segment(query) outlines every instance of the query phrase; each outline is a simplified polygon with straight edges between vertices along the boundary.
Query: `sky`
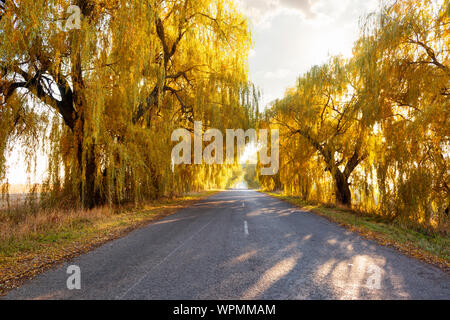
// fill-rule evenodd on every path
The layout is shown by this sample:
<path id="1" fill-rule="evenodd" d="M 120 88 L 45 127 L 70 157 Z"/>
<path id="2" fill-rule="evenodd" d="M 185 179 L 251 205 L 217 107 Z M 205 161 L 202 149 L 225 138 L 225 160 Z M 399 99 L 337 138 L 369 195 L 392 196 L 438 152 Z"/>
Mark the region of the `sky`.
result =
<path id="1" fill-rule="evenodd" d="M 250 80 L 260 88 L 263 94 L 261 104 L 264 107 L 277 98 L 282 98 L 286 89 L 294 86 L 298 77 L 309 70 L 312 66 L 326 62 L 330 55 L 342 54 L 347 57 L 351 55 L 353 44 L 359 34 L 359 22 L 361 17 L 377 9 L 379 0 L 237 0 L 242 10 L 249 16 L 252 29 L 253 43 L 250 59 Z M 7 156 L 8 178 L 10 184 L 27 184 L 28 176 L 25 171 L 23 156 L 16 150 Z M 42 181 L 46 167 L 46 157 L 41 155 L 37 158 L 36 173 L 31 179 L 32 183 Z"/>
<path id="2" fill-rule="evenodd" d="M 313 66 L 326 62 L 329 56 L 336 55 L 351 56 L 354 41 L 358 39 L 360 18 L 378 8 L 379 0 L 239 0 L 241 7 L 249 17 L 252 26 L 253 46 L 250 56 L 250 80 L 262 90 L 262 106 L 266 107 L 270 102 L 278 98 L 282 98 L 286 89 L 295 86 L 297 78 L 306 72 Z"/>

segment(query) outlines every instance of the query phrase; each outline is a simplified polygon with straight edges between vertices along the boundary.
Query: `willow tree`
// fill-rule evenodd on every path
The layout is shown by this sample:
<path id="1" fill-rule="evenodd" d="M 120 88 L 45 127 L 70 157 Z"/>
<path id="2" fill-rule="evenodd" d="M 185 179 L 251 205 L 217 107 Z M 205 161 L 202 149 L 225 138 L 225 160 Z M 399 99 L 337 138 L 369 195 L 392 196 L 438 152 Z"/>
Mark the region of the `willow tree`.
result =
<path id="1" fill-rule="evenodd" d="M 140 20 L 148 22 L 140 27 L 144 30 L 150 26 L 152 11 L 142 3 L 125 1 L 85 1 L 81 0 L 74 3 L 81 9 L 82 18 L 78 28 L 62 32 L 57 22 L 64 18 L 65 6 L 60 6 L 61 1 L 33 1 L 5 2 L 5 13 L 1 21 L 2 36 L 1 61 L 4 81 L 2 93 L 7 107 L 12 96 L 31 95 L 30 99 L 21 98 L 23 103 L 28 103 L 33 99 L 37 99 L 57 112 L 70 132 L 65 132 L 68 136 L 66 148 L 66 180 L 76 189 L 82 203 L 91 208 L 99 199 L 99 173 L 102 169 L 98 160 L 97 139 L 102 133 L 98 124 L 102 121 L 102 115 L 105 111 L 106 100 L 112 89 L 121 83 L 114 73 L 113 63 L 123 67 L 131 61 L 112 61 L 111 57 L 118 48 L 118 42 L 115 37 L 123 32 L 119 26 L 132 28 L 130 17 L 139 12 Z M 128 36 L 119 40 L 130 49 L 143 40 L 137 34 L 135 40 Z M 140 36 L 146 36 L 143 31 Z M 136 54 L 133 60 L 137 61 Z"/>
<path id="2" fill-rule="evenodd" d="M 153 115 L 158 114 L 163 106 L 165 97 L 171 96 L 176 100 L 180 113 L 191 123 L 194 117 L 195 98 L 199 97 L 198 92 L 207 90 L 211 92 L 204 92 L 209 99 L 201 102 L 208 107 L 216 102 L 208 94 L 218 94 L 217 89 L 238 88 L 247 83 L 247 57 L 250 44 L 248 27 L 245 19 L 236 9 L 232 1 L 214 1 L 208 0 L 200 1 L 184 0 L 182 1 L 160 1 L 155 11 L 154 29 L 154 36 L 157 40 L 158 49 L 155 56 L 148 57 L 151 63 L 145 73 L 150 77 L 144 77 L 145 81 L 143 88 L 148 93 L 145 100 L 138 106 L 133 118 L 135 122 L 139 122 L 147 115 L 147 125 L 151 120 Z"/>
<path id="3" fill-rule="evenodd" d="M 391 215 L 428 223 L 435 212 L 442 216 L 449 204 L 450 194 L 448 168 L 449 152 L 450 86 L 450 1 L 426 1 L 406 0 L 393 2 L 385 7 L 380 15 L 369 17 L 365 26 L 364 32 L 355 49 L 361 74 L 364 79 L 366 90 L 366 100 L 371 101 L 372 116 L 378 124 L 383 136 L 381 155 L 376 162 L 377 172 L 384 211 Z"/>
<path id="4" fill-rule="evenodd" d="M 141 99 L 133 115 L 133 123 L 148 130 L 155 130 L 158 124 L 170 122 L 170 131 L 181 126 L 193 131 L 193 120 L 202 120 L 205 132 L 209 126 L 220 129 L 236 127 L 241 128 L 248 126 L 249 113 L 242 96 L 248 89 L 248 54 L 250 47 L 250 35 L 246 19 L 237 9 L 233 1 L 224 0 L 216 1 L 198 1 L 185 0 L 169 2 L 162 1 L 156 9 L 153 33 L 157 50 L 146 58 L 150 63 L 143 71 L 143 80 L 139 95 Z M 186 192 L 190 186 L 197 190 L 203 185 L 212 185 L 221 186 L 227 180 L 232 169 L 219 166 L 202 166 L 173 168 L 175 177 L 169 175 L 169 184 Z M 163 161 L 170 166 L 170 150 Z"/>
<path id="5" fill-rule="evenodd" d="M 350 204 L 350 195 L 357 198 L 359 206 L 399 220 L 430 226 L 448 228 L 447 219 L 450 195 L 448 167 L 450 142 L 449 137 L 450 101 L 449 97 L 450 69 L 450 1 L 431 1 L 404 0 L 400 1 L 387 1 L 380 13 L 371 15 L 365 20 L 360 37 L 355 44 L 352 57 L 346 61 L 335 57 L 323 66 L 315 67 L 299 79 L 297 87 L 293 88 L 266 113 L 266 125 L 282 129 L 281 146 L 283 150 L 279 180 L 285 190 L 309 198 L 315 192 L 314 200 L 327 201 L 330 195 L 330 182 L 332 178 L 337 200 L 342 203 Z M 269 187 L 276 185 L 277 178 L 261 179 Z"/>
<path id="6" fill-rule="evenodd" d="M 239 104 L 239 91 L 247 84 L 247 60 L 250 38 L 246 21 L 231 1 L 223 0 L 190 1 L 84 0 L 75 1 L 40 0 L 36 1 L 2 1 L 0 28 L 0 48 L 2 115 L 2 121 L 8 122 L 8 129 L 1 132 L 1 148 L 14 132 L 28 133 L 13 129 L 21 124 L 26 127 L 32 127 L 42 122 L 38 116 L 47 116 L 47 121 L 54 125 L 47 142 L 51 147 L 49 186 L 53 189 L 59 178 L 60 166 L 64 167 L 64 190 L 85 206 L 89 207 L 109 201 L 141 200 L 143 196 L 159 196 L 168 183 L 170 174 L 170 131 L 180 125 L 188 126 L 194 118 L 214 117 L 204 102 L 217 102 L 224 106 L 218 113 L 234 110 L 245 118 L 245 108 Z M 80 25 L 75 28 L 60 30 L 61 21 L 68 21 L 68 5 L 76 5 L 81 11 Z M 36 121 L 24 121 L 27 116 Z M 57 114 L 51 123 L 51 114 Z"/>
<path id="7" fill-rule="evenodd" d="M 287 93 L 286 97 L 275 103 L 272 112 L 274 113 L 272 121 L 283 129 L 285 142 L 289 149 L 299 150 L 296 155 L 288 151 L 291 155 L 291 159 L 286 162 L 312 160 L 316 157 L 325 164 L 325 170 L 329 172 L 334 182 L 336 198 L 339 203 L 346 205 L 351 205 L 351 193 L 349 185 L 349 179 L 357 166 L 368 156 L 365 147 L 369 139 L 368 126 L 363 117 L 359 92 L 352 87 L 352 64 L 348 64 L 340 58 L 334 58 L 328 64 L 314 67 L 304 76 L 299 78 L 297 87 Z M 298 159 L 294 157 L 305 157 Z"/>

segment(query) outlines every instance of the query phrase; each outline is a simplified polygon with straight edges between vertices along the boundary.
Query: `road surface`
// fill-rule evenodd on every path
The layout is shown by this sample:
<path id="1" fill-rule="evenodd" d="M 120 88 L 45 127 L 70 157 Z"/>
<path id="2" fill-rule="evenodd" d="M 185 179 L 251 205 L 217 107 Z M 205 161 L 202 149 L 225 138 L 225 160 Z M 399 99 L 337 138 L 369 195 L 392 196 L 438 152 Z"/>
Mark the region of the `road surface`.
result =
<path id="1" fill-rule="evenodd" d="M 450 299 L 450 276 L 439 269 L 403 255 L 395 250 L 378 245 L 313 214 L 294 207 L 289 204 L 254 191 L 233 190 L 218 194 L 180 211 L 176 214 L 131 233 L 125 237 L 108 243 L 97 249 L 38 277 L 20 288 L 9 293 L 5 299 Z M 68 265 L 78 265 L 81 271 L 81 290 L 67 290 Z"/>

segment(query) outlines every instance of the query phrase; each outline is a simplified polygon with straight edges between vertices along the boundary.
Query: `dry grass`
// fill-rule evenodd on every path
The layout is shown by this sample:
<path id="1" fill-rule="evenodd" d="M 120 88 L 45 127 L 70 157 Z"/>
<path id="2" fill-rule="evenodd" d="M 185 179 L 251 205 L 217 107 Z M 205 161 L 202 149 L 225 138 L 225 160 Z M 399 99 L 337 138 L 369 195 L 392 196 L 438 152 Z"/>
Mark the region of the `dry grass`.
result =
<path id="1" fill-rule="evenodd" d="M 101 207 L 90 210 L 81 210 L 77 209 L 69 210 L 27 208 L 22 206 L 10 211 L 0 211 L 0 296 L 7 293 L 11 289 L 21 285 L 25 281 L 47 270 L 57 264 L 89 251 L 109 241 L 123 236 L 130 232 L 151 222 L 162 218 L 174 213 L 181 208 L 191 205 L 196 201 L 211 196 L 215 191 L 190 194 L 186 196 L 172 199 L 163 199 L 148 203 L 139 208 L 117 208 Z"/>
<path id="2" fill-rule="evenodd" d="M 4 210 L 0 215 L 0 243 L 4 243 L 10 241 L 19 241 L 27 238 L 35 234 L 43 234 L 49 231 L 56 231 L 68 228 L 74 228 L 81 223 L 93 223 L 100 220 L 110 218 L 114 211 L 108 207 L 103 207 L 87 210 L 76 209 L 67 211 L 58 209 L 42 209 L 35 211 L 27 212 L 25 207 L 21 207 L 8 211 Z"/>
<path id="3" fill-rule="evenodd" d="M 435 265 L 439 267 L 450 274 L 450 238 L 447 232 L 431 232 L 428 230 L 411 225 L 398 223 L 376 215 L 371 215 L 328 204 L 310 203 L 303 201 L 298 197 L 288 196 L 281 193 L 267 192 L 263 192 L 269 195 L 315 213 L 350 230 L 358 233 L 365 238 L 373 240 L 384 246 L 391 246 L 408 255 Z"/>
<path id="4" fill-rule="evenodd" d="M 152 216 L 163 209 L 175 208 L 179 205 L 205 196 L 211 194 L 211 192 L 206 192 L 202 193 L 195 193 L 182 197 L 170 199 L 166 198 L 155 201 L 148 202 L 140 207 L 107 207 L 109 206 L 98 207 L 91 210 L 76 209 L 40 208 L 35 205 L 23 205 L 17 206 L 8 210 L 0 210 L 0 260 L 2 255 L 11 250 L 16 251 L 11 244 L 31 240 L 40 239 L 50 234 L 57 234 L 61 232 L 74 232 L 91 227 L 96 228 L 100 228 L 104 225 L 108 225 L 114 222 L 125 220 L 140 220 L 143 218 Z"/>

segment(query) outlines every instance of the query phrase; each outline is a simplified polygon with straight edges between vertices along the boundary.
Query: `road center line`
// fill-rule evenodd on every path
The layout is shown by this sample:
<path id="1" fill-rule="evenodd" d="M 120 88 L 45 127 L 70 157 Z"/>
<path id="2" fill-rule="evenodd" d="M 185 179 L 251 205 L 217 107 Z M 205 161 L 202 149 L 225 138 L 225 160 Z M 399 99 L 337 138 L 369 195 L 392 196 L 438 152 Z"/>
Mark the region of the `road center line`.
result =
<path id="1" fill-rule="evenodd" d="M 171 256 L 180 249 L 184 246 L 193 238 L 209 225 L 213 221 L 211 221 L 206 224 L 200 229 L 191 236 L 185 241 L 172 251 L 162 260 L 157 264 L 154 266 L 147 272 L 134 284 L 124 293 L 120 296 L 117 297 L 117 299 L 121 300 L 131 291 L 138 285 L 155 269 L 163 263 Z"/>
<path id="2" fill-rule="evenodd" d="M 244 231 L 246 236 L 250 235 L 249 234 L 248 229 L 248 225 L 247 221 L 244 221 Z"/>

